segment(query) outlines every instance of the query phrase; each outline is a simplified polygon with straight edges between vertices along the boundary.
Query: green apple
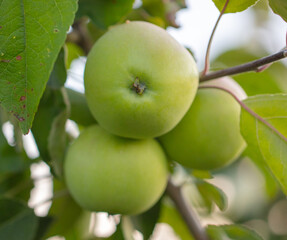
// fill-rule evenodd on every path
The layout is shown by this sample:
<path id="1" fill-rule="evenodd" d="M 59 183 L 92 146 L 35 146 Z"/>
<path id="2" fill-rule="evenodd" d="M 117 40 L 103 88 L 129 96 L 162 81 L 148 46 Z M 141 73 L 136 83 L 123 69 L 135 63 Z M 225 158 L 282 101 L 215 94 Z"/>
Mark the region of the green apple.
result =
<path id="1" fill-rule="evenodd" d="M 198 71 L 193 58 L 190 53 L 163 29 L 150 23 L 135 21 L 113 27 L 96 42 L 88 56 L 84 75 L 85 93 L 90 110 L 100 126 L 112 133 L 119 136 L 138 139 L 151 138 L 161 135 L 171 130 L 180 121 L 191 105 L 198 87 Z"/>
<path id="2" fill-rule="evenodd" d="M 140 213 L 151 207 L 162 195 L 167 183 L 168 175 L 168 170 L 166 156 L 160 145 L 153 139 L 136 140 L 128 139 L 116 136 L 109 133 L 96 124 L 85 129 L 69 148 L 64 164 L 64 174 L 69 191 L 79 205 L 88 210 L 93 211 L 103 211 L 115 214 L 122 214 L 131 215 Z"/>
<path id="3" fill-rule="evenodd" d="M 239 124 L 240 116 L 240 106 L 232 96 L 223 90 L 208 88 L 203 88 L 198 90 L 196 97 L 188 112 L 180 122 L 173 130 L 158 138 L 167 154 L 171 159 L 176 161 L 184 166 L 195 169 L 206 170 L 213 170 L 224 166 L 233 161 L 238 157 L 245 147 L 245 143 L 240 133 L 240 128 Z M 230 85 L 224 84 L 222 86 L 231 91 Z M 211 81 L 208 85 L 213 85 Z M 218 82 L 213 84 L 218 86 Z"/>

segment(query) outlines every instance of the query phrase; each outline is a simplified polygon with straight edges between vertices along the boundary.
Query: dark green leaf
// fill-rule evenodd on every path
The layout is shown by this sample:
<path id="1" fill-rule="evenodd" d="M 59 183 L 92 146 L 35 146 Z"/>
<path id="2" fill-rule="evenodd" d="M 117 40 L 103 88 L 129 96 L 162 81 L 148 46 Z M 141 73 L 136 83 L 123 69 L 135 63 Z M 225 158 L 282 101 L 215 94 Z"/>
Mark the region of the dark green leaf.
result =
<path id="1" fill-rule="evenodd" d="M 245 10 L 256 3 L 259 0 L 230 0 L 227 8 L 225 12 L 226 13 L 233 13 L 243 11 Z M 220 12 L 222 10 L 226 2 L 226 0 L 213 0 L 213 1 Z"/>
<path id="2" fill-rule="evenodd" d="M 66 33 L 73 21 L 77 6 L 77 0 L 36 0 L 14 1 L 0 0 L 0 80 L 0 101 L 7 111 L 14 115 L 19 121 L 23 133 L 28 133 L 30 128 L 42 94 L 44 90 L 54 63 L 62 45 L 64 44 Z"/>
<path id="3" fill-rule="evenodd" d="M 25 164 L 24 162 L 24 158 L 20 155 L 22 154 L 17 153 L 14 147 L 11 147 L 8 143 L 2 132 L 2 130 L 0 130 L 0 175 L 6 173 L 17 172 L 21 170 L 23 170 Z"/>
<path id="4" fill-rule="evenodd" d="M 34 238 L 34 240 L 36 240 L 45 239 L 43 238 L 45 234 L 48 230 L 48 229 L 52 223 L 53 222 L 53 218 L 49 217 L 38 217 L 39 221 L 39 222 L 36 234 Z"/>
<path id="5" fill-rule="evenodd" d="M 227 205 L 227 198 L 223 191 L 215 186 L 205 181 L 197 181 L 196 184 L 196 186 L 203 199 L 205 203 L 208 208 L 209 212 L 213 209 L 212 208 L 213 203 L 214 203 L 218 206 L 221 211 L 223 211 L 226 209 Z"/>
<path id="6" fill-rule="evenodd" d="M 269 0 L 269 4 L 273 11 L 275 13 L 282 17 L 285 21 L 286 23 L 287 21 L 287 1 L 285 0 Z"/>
<path id="7" fill-rule="evenodd" d="M 71 113 L 69 118 L 79 124 L 84 126 L 88 126 L 96 123 L 96 121 L 92 115 L 88 107 L 86 100 L 85 95 L 79 92 L 73 91 L 75 90 L 69 89 L 67 87 L 66 92 L 67 92 L 71 108 Z"/>
<path id="8" fill-rule="evenodd" d="M 287 159 L 287 141 L 260 121 L 249 114 L 246 110 L 242 109 L 241 118 L 241 132 L 247 143 L 250 150 L 257 152 L 257 156 L 260 153 L 265 162 L 273 174 L 281 185 L 282 190 L 287 194 L 287 177 L 286 173 Z M 285 136 L 287 136 L 287 94 L 277 94 L 275 95 L 261 95 L 249 98 L 244 101 L 245 104 Z"/>
<path id="9" fill-rule="evenodd" d="M 64 48 L 61 48 L 55 63 L 49 79 L 47 85 L 48 86 L 53 89 L 58 89 L 64 86 L 67 76 L 65 60 L 65 53 Z"/>
<path id="10" fill-rule="evenodd" d="M 57 174 L 61 174 L 62 163 L 65 150 L 66 143 L 65 122 L 68 116 L 69 109 L 67 107 L 66 97 L 63 88 L 58 90 L 52 90 L 49 88 L 47 88 L 41 100 L 38 111 L 35 117 L 34 123 L 32 129 L 33 134 L 41 156 L 43 160 L 53 167 L 53 171 Z"/>
<path id="11" fill-rule="evenodd" d="M 77 13 L 77 17 L 87 16 L 99 27 L 105 29 L 111 25 L 113 25 L 117 23 L 132 10 L 132 8 L 134 0 L 116 0 L 118 1 L 112 0 L 80 0 L 79 3 L 79 8 Z"/>
<path id="12" fill-rule="evenodd" d="M 36 234 L 38 225 L 38 219 L 35 215 L 33 210 L 27 207 L 23 204 L 17 201 L 8 199 L 3 199 L 3 197 L 0 201 L 0 239 L 19 240 L 19 239 L 24 240 L 33 240 Z"/>
<path id="13" fill-rule="evenodd" d="M 132 222 L 136 229 L 142 233 L 144 238 L 145 239 L 149 239 L 149 238 L 152 234 L 156 224 L 159 218 L 160 212 L 161 201 L 158 201 L 153 207 L 147 211 L 139 215 L 133 216 L 131 218 Z"/>
<path id="14" fill-rule="evenodd" d="M 65 128 L 66 122 L 69 117 L 70 111 L 70 106 L 67 99 L 67 93 L 65 92 L 65 88 L 62 88 L 61 91 L 62 96 L 63 104 L 65 104 L 65 107 L 53 120 L 50 132 L 48 138 L 48 148 L 49 154 L 51 158 L 53 169 L 53 170 L 57 176 L 62 176 L 62 167 L 64 159 L 66 149 L 67 145 L 67 136 Z"/>
<path id="15" fill-rule="evenodd" d="M 227 225 L 219 226 L 209 225 L 207 228 L 207 232 L 210 239 L 213 240 L 259 240 L 263 240 L 257 233 L 245 227 L 238 225 Z"/>

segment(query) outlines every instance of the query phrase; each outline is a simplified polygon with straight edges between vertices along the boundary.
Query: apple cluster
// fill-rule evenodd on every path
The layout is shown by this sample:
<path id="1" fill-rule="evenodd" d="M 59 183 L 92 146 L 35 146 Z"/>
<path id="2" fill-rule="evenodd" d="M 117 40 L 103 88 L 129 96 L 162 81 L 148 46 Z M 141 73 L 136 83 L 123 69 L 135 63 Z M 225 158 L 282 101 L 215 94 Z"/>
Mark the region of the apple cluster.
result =
<path id="1" fill-rule="evenodd" d="M 236 101 L 227 93 L 218 89 L 206 88 L 198 90 L 198 71 L 192 55 L 163 29 L 150 23 L 136 21 L 123 24 L 113 27 L 97 41 L 89 54 L 86 65 L 84 78 L 85 84 L 85 93 L 89 108 L 98 124 L 85 129 L 69 148 L 64 165 L 64 172 L 68 188 L 75 199 L 83 208 L 93 211 L 102 211 L 129 215 L 138 214 L 147 210 L 160 198 L 164 191 L 168 180 L 168 159 L 175 161 L 189 168 L 208 170 L 219 168 L 235 160 L 242 151 L 245 143 L 239 133 L 239 120 L 240 108 Z M 224 84 L 233 80 L 225 79 L 212 84 Z M 231 88 L 241 88 L 233 81 Z"/>

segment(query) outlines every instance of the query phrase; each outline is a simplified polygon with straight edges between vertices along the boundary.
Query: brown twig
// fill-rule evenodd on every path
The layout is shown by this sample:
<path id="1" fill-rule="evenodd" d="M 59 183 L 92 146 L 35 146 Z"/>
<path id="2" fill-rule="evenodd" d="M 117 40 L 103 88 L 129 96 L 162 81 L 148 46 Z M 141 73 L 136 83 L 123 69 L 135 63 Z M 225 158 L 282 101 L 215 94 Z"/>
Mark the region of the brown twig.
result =
<path id="1" fill-rule="evenodd" d="M 72 28 L 73 26 L 73 30 L 69 35 L 68 33 L 66 42 L 73 42 L 80 46 L 84 51 L 86 55 L 88 54 L 91 49 L 93 45 L 93 41 L 92 41 L 88 32 L 86 21 L 88 21 L 85 19 L 81 19 L 73 23 Z"/>
<path id="2" fill-rule="evenodd" d="M 209 85 L 205 85 L 203 86 L 199 86 L 199 88 L 214 88 L 222 90 L 230 94 L 240 105 L 243 108 L 251 115 L 259 121 L 261 122 L 269 128 L 271 129 L 271 131 L 278 135 L 280 138 L 286 142 L 287 142 L 287 138 L 281 133 L 272 125 L 267 121 L 247 106 L 244 102 L 240 100 L 237 96 L 227 89 L 222 87 Z"/>
<path id="3" fill-rule="evenodd" d="M 283 59 L 287 57 L 287 50 L 286 48 L 272 55 L 247 63 L 229 68 L 209 73 L 205 75 L 200 77 L 201 82 L 210 80 L 215 79 L 220 77 L 233 75 L 241 73 L 253 71 L 257 71 L 261 69 L 263 65 L 264 66 L 277 61 Z"/>
<path id="4" fill-rule="evenodd" d="M 211 35 L 209 40 L 206 52 L 205 61 L 205 65 L 204 69 L 202 73 L 202 76 L 205 76 L 209 70 L 209 64 L 210 66 L 209 59 L 209 58 L 211 46 L 215 32 L 220 21 L 228 5 L 229 1 L 230 0 L 226 0 L 225 4 L 218 18 L 214 27 Z"/>
<path id="5" fill-rule="evenodd" d="M 196 214 L 191 207 L 185 200 L 180 187 L 173 184 L 171 180 L 169 180 L 167 186 L 166 191 L 169 196 L 172 200 L 176 206 L 179 212 L 187 225 L 190 232 L 196 240 L 208 240 L 208 238 L 203 227 L 201 226 L 200 222 L 197 217 Z"/>

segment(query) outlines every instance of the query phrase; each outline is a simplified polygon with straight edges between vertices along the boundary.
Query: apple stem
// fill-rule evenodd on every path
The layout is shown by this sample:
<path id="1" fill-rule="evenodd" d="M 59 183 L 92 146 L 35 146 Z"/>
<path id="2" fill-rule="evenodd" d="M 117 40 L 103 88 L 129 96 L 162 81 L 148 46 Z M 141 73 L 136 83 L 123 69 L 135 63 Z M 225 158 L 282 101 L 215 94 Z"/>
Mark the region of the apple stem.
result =
<path id="1" fill-rule="evenodd" d="M 287 50 L 285 47 L 284 49 L 274 54 L 243 64 L 229 68 L 209 73 L 205 75 L 200 77 L 200 82 L 206 81 L 218 78 L 225 76 L 228 76 L 246 72 L 254 71 L 259 72 L 267 68 L 263 66 L 268 66 L 272 63 L 278 61 L 287 57 Z"/>
<path id="2" fill-rule="evenodd" d="M 136 77 L 134 83 L 133 82 L 133 87 L 135 91 L 137 94 L 142 95 L 146 88 L 146 86 L 144 84 L 140 83 L 139 79 L 140 78 Z"/>
<path id="3" fill-rule="evenodd" d="M 169 179 L 166 190 L 167 193 L 174 203 L 185 222 L 189 230 L 193 237 L 197 240 L 207 240 L 209 239 L 205 231 L 200 222 L 196 213 L 192 208 L 186 201 L 184 197 L 180 186 L 176 186 L 172 181 L 173 180 Z"/>
<path id="4" fill-rule="evenodd" d="M 221 11 L 219 16 L 216 22 L 211 35 L 209 40 L 206 52 L 205 61 L 205 66 L 203 72 L 202 71 L 201 76 L 205 76 L 208 73 L 210 64 L 209 62 L 209 58 L 210 54 L 211 46 L 215 32 L 220 21 L 228 5 L 229 1 L 230 0 L 226 0 L 225 4 L 222 10 Z"/>
<path id="5" fill-rule="evenodd" d="M 206 85 L 202 86 L 199 86 L 200 89 L 209 88 L 213 88 L 225 91 L 226 92 L 232 96 L 240 105 L 245 110 L 256 119 L 268 127 L 271 131 L 279 136 L 283 141 L 287 142 L 287 138 L 281 133 L 272 125 L 262 117 L 256 113 L 251 109 L 233 93 L 227 89 L 222 87 L 210 85 Z"/>

